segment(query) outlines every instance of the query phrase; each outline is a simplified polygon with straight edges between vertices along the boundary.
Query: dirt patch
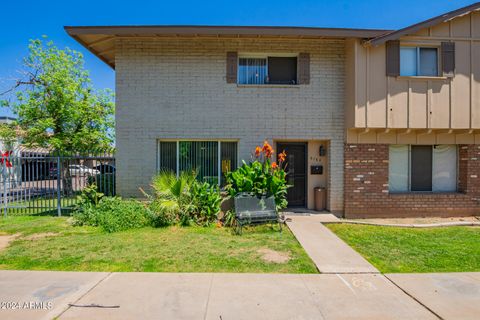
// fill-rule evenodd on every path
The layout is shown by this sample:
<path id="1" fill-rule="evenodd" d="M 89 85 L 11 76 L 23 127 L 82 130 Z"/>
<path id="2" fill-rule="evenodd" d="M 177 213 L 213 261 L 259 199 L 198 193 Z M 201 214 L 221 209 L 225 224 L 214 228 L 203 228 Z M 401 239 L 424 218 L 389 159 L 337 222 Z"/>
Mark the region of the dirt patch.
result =
<path id="1" fill-rule="evenodd" d="M 12 235 L 0 235 L 0 251 L 1 251 L 6 248 L 7 248 L 10 243 L 11 242 L 16 239 L 19 235 L 20 234 L 14 234 Z"/>
<path id="2" fill-rule="evenodd" d="M 282 264 L 288 262 L 290 259 L 290 255 L 287 253 L 277 251 L 269 249 L 260 249 L 256 251 L 261 254 L 261 258 L 265 261 L 267 262 L 278 263 Z"/>
<path id="3" fill-rule="evenodd" d="M 39 233 L 30 235 L 22 238 L 22 239 L 27 240 L 35 240 L 42 239 L 48 237 L 56 236 L 58 234 L 56 233 L 49 232 L 45 233 Z"/>

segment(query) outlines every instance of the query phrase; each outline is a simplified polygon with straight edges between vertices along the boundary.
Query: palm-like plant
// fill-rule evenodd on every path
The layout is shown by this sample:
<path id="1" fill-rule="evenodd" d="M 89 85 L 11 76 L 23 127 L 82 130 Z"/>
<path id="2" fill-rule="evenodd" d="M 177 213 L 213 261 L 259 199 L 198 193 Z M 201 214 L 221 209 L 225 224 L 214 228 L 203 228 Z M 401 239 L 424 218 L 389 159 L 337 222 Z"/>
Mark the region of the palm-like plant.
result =
<path id="1" fill-rule="evenodd" d="M 184 224 L 188 222 L 189 213 L 194 209 L 191 192 L 192 185 L 195 183 L 196 176 L 194 172 L 182 172 L 178 177 L 172 172 L 168 171 L 164 171 L 153 178 L 152 185 L 155 195 L 156 207 L 160 210 L 178 217 L 178 220 Z"/>

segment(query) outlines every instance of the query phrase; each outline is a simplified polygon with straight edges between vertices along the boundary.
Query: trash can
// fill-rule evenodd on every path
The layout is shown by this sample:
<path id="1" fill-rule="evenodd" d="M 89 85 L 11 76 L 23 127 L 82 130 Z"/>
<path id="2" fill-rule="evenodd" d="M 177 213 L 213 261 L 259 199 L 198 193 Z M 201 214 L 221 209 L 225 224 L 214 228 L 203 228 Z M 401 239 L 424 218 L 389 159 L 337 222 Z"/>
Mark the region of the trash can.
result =
<path id="1" fill-rule="evenodd" d="M 315 210 L 318 211 L 322 211 L 326 209 L 326 188 L 319 187 L 315 187 L 314 190 Z"/>

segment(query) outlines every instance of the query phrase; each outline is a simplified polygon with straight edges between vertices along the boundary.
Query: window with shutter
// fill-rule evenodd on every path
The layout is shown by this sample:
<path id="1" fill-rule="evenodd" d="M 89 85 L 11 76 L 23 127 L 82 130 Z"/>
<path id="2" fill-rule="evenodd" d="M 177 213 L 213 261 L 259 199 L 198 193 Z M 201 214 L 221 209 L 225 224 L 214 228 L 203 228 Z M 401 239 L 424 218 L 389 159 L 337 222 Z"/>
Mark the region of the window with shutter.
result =
<path id="1" fill-rule="evenodd" d="M 308 76 L 309 79 L 309 71 L 306 69 L 305 62 L 301 63 L 299 61 L 300 57 L 294 56 L 277 56 L 255 55 L 253 56 L 241 56 L 238 60 L 238 76 L 237 83 L 244 85 L 264 85 L 268 84 L 287 85 L 295 85 L 299 84 L 299 78 L 301 75 L 305 84 Z M 299 66 L 302 66 L 302 71 L 298 71 Z"/>
<path id="2" fill-rule="evenodd" d="M 438 49 L 434 47 L 424 47 L 402 46 L 400 49 L 400 76 L 419 76 L 438 77 Z"/>

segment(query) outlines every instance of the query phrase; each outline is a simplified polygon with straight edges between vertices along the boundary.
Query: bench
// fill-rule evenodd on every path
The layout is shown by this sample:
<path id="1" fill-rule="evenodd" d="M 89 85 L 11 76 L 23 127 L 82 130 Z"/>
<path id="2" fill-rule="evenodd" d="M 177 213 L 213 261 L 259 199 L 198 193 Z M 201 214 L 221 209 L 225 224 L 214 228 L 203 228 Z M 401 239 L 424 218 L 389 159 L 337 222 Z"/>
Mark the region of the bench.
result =
<path id="1" fill-rule="evenodd" d="M 278 223 L 281 231 L 281 223 L 277 211 L 274 197 L 257 197 L 247 193 L 240 193 L 234 199 L 236 223 L 235 228 L 236 233 L 241 234 L 242 232 L 242 227 L 246 225 L 250 225 L 268 223 Z"/>

